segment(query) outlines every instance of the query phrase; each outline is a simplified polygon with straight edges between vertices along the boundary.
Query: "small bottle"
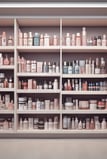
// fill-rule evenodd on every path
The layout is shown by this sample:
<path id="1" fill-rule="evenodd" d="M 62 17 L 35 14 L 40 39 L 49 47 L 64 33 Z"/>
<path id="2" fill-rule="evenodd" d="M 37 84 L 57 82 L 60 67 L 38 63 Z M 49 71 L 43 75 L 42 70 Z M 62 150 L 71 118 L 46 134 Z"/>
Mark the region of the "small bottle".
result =
<path id="1" fill-rule="evenodd" d="M 59 65 L 57 61 L 56 66 L 56 73 L 59 73 L 60 71 Z"/>
<path id="2" fill-rule="evenodd" d="M 56 46 L 58 45 L 58 39 L 56 35 L 54 35 L 53 38 L 53 45 Z"/>
<path id="3" fill-rule="evenodd" d="M 105 118 L 104 117 L 101 123 L 101 129 L 107 129 L 107 123 Z"/>
<path id="4" fill-rule="evenodd" d="M 28 37 L 27 33 L 24 33 L 24 37 L 23 42 L 24 46 L 27 46 L 28 44 Z"/>
<path id="5" fill-rule="evenodd" d="M 6 46 L 6 42 L 7 44 L 6 39 L 6 32 L 3 32 L 2 35 L 2 46 Z"/>
<path id="6" fill-rule="evenodd" d="M 68 117 L 66 116 L 63 117 L 62 128 L 64 129 L 68 129 Z"/>
<path id="7" fill-rule="evenodd" d="M 82 46 L 86 46 L 87 44 L 87 38 L 86 27 L 83 27 L 82 30 Z"/>
<path id="8" fill-rule="evenodd" d="M 33 44 L 33 39 L 32 32 L 29 32 L 28 35 L 28 46 L 32 46 Z"/>
<path id="9" fill-rule="evenodd" d="M 39 33 L 35 33 L 33 39 L 33 45 L 36 46 L 40 46 L 40 34 Z"/>
<path id="10" fill-rule="evenodd" d="M 46 33 L 45 32 L 44 39 L 44 46 L 49 46 L 50 44 L 50 39 L 48 34 Z"/>
<path id="11" fill-rule="evenodd" d="M 54 79 L 53 85 L 53 89 L 56 90 L 58 89 L 58 80 L 56 79 Z"/>
<path id="12" fill-rule="evenodd" d="M 76 60 L 75 69 L 75 74 L 79 74 L 79 64 L 78 60 Z"/>
<path id="13" fill-rule="evenodd" d="M 44 89 L 48 89 L 48 85 L 46 81 L 44 81 L 43 89 L 44 87 Z"/>
<path id="14" fill-rule="evenodd" d="M 73 117 L 71 123 L 71 128 L 74 129 L 75 129 L 75 122 Z"/>
<path id="15" fill-rule="evenodd" d="M 66 41 L 65 42 L 66 46 L 70 46 L 71 42 L 70 37 L 70 33 L 67 33 L 66 36 Z"/>
<path id="16" fill-rule="evenodd" d="M 13 82 L 11 76 L 9 79 L 8 86 L 9 88 L 13 88 Z"/>
<path id="17" fill-rule="evenodd" d="M 72 74 L 72 65 L 69 61 L 68 70 L 68 74 Z"/>
<path id="18" fill-rule="evenodd" d="M 95 125 L 94 120 L 95 119 L 91 118 L 90 125 L 90 129 L 95 129 Z"/>
<path id="19" fill-rule="evenodd" d="M 26 129 L 27 131 L 28 127 L 28 120 L 25 118 L 23 122 L 23 129 Z"/>
<path id="20" fill-rule="evenodd" d="M 95 74 L 100 74 L 100 70 L 99 63 L 99 58 L 96 58 L 95 67 Z"/>
<path id="21" fill-rule="evenodd" d="M 19 129 L 22 130 L 23 128 L 23 122 L 22 118 L 20 118 L 19 123 Z"/>
<path id="22" fill-rule="evenodd" d="M 23 34 L 20 30 L 19 32 L 19 46 L 22 46 L 23 44 Z"/>
<path id="23" fill-rule="evenodd" d="M 0 54 L 0 66 L 4 65 L 3 64 L 3 57 L 1 52 Z"/>
<path id="24" fill-rule="evenodd" d="M 82 125 L 82 121 L 80 120 L 78 124 L 78 129 L 81 130 L 82 130 L 83 126 Z"/>
<path id="25" fill-rule="evenodd" d="M 33 61 L 31 61 L 31 72 L 33 72 L 33 73 L 37 71 L 37 64 L 35 60 Z"/>
<path id="26" fill-rule="evenodd" d="M 5 65 L 9 65 L 10 64 L 8 56 L 6 54 L 6 56 L 3 61 L 4 66 Z"/>
<path id="27" fill-rule="evenodd" d="M 107 35 L 103 34 L 102 42 L 102 46 L 107 46 L 107 41 L 106 36 Z"/>
<path id="28" fill-rule="evenodd" d="M 40 100 L 38 99 L 37 98 L 36 105 L 36 110 L 40 110 L 41 104 Z"/>
<path id="29" fill-rule="evenodd" d="M 43 46 L 44 44 L 44 37 L 42 33 L 40 36 L 40 46 Z"/>
<path id="30" fill-rule="evenodd" d="M 77 79 L 75 79 L 75 91 L 78 91 L 79 89 L 79 84 Z"/>
<path id="31" fill-rule="evenodd" d="M 101 57 L 100 69 L 100 73 L 103 74 L 107 73 L 106 72 L 106 70 L 105 61 L 103 57 Z"/>
<path id="32" fill-rule="evenodd" d="M 30 60 L 27 60 L 26 63 L 26 72 L 31 72 L 31 64 Z"/>
<path id="33" fill-rule="evenodd" d="M 101 36 L 98 36 L 97 41 L 97 46 L 101 46 L 102 45 L 102 41 Z"/>
<path id="34" fill-rule="evenodd" d="M 72 90 L 72 88 L 71 83 L 69 78 L 67 81 L 67 90 Z"/>
<path id="35" fill-rule="evenodd" d="M 91 57 L 89 60 L 89 69 L 88 70 L 90 75 L 92 72 L 91 68 L 92 70 L 91 63 Z"/>
<path id="36" fill-rule="evenodd" d="M 68 62 L 64 61 L 63 69 L 63 73 L 66 74 L 68 74 L 68 68 L 67 63 Z"/>
<path id="37" fill-rule="evenodd" d="M 76 39 L 75 34 L 72 34 L 72 38 L 71 45 L 74 46 L 76 45 Z"/>
<path id="38" fill-rule="evenodd" d="M 91 69 L 91 73 L 94 74 L 95 73 L 94 70 L 95 72 L 95 67 L 94 60 L 92 60 Z"/>
<path id="39" fill-rule="evenodd" d="M 52 89 L 52 82 L 50 80 L 49 83 L 48 88 L 51 89 Z"/>
<path id="40" fill-rule="evenodd" d="M 86 58 L 85 70 L 86 74 L 89 74 L 89 64 L 87 59 Z"/>
<path id="41" fill-rule="evenodd" d="M 8 79 L 6 77 L 4 80 L 4 88 L 8 88 Z"/>
<path id="42" fill-rule="evenodd" d="M 13 40 L 12 36 L 9 36 L 8 41 L 8 46 L 12 46 L 13 44 Z"/>
<path id="43" fill-rule="evenodd" d="M 78 129 L 78 118 L 76 116 L 75 121 L 75 129 Z"/>
<path id="44" fill-rule="evenodd" d="M 28 110 L 32 110 L 32 98 L 30 96 L 28 99 Z"/>
<path id="45" fill-rule="evenodd" d="M 44 61 L 43 64 L 43 68 L 42 72 L 45 73 L 49 72 L 48 71 L 48 66 L 46 61 Z"/>
<path id="46" fill-rule="evenodd" d="M 76 36 L 76 46 L 81 46 L 81 38 L 80 33 L 77 33 Z"/>

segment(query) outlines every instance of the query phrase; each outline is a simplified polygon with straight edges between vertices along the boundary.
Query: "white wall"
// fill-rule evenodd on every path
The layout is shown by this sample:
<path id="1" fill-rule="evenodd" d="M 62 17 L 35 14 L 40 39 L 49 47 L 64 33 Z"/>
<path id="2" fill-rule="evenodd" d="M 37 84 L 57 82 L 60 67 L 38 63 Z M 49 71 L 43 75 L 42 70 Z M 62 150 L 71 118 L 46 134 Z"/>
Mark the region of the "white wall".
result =
<path id="1" fill-rule="evenodd" d="M 39 139 L 1 139 L 0 142 L 0 159 L 107 159 L 107 140 L 105 139 L 82 139 Z"/>

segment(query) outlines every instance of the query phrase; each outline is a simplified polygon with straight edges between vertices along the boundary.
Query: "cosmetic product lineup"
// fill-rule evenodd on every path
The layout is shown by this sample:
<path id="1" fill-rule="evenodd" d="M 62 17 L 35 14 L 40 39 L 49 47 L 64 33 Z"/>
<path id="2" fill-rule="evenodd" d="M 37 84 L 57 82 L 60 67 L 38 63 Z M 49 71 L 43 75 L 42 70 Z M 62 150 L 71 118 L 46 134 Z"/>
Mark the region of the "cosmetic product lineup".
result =
<path id="1" fill-rule="evenodd" d="M 89 117 L 85 118 L 87 119 L 82 119 L 76 116 L 74 117 L 67 116 L 63 116 L 62 127 L 63 129 L 76 130 L 96 130 L 94 129 L 99 130 L 103 129 L 101 130 L 107 129 L 107 123 L 106 118 L 104 118 L 100 119 L 99 116 Z"/>
<path id="2" fill-rule="evenodd" d="M 34 72 L 39 73 L 59 73 L 60 71 L 59 63 L 57 62 L 52 62 L 48 61 L 50 62 L 43 61 L 45 62 L 33 60 L 27 60 L 23 57 L 18 57 L 18 72 L 27 72 L 36 73 Z"/>
<path id="3" fill-rule="evenodd" d="M 13 46 L 14 42 L 13 37 L 13 35 L 11 35 L 7 36 L 7 33 L 4 31 L 3 31 L 0 36 L 0 46 Z"/>
<path id="4" fill-rule="evenodd" d="M 73 33 L 69 33 L 68 31 L 64 37 L 63 42 L 65 46 L 107 46 L 107 39 L 106 34 L 100 35 L 93 35 L 89 38 L 88 36 L 86 27 L 82 27 L 81 32 Z"/>
<path id="5" fill-rule="evenodd" d="M 19 46 L 51 46 L 49 45 L 57 46 L 59 43 L 59 38 L 56 34 L 52 35 L 50 35 L 47 33 L 42 34 L 37 32 L 34 33 L 34 34 L 31 32 L 26 33 L 28 32 L 26 32 L 22 33 L 19 29 Z"/>
<path id="6" fill-rule="evenodd" d="M 18 83 L 18 84 L 19 87 L 17 88 L 22 89 L 36 89 L 40 90 L 43 89 L 48 90 L 46 89 L 54 90 L 58 90 L 59 88 L 59 84 L 58 79 L 55 78 L 53 81 L 49 81 L 43 80 L 41 82 L 34 79 L 23 80 L 19 80 Z"/>
<path id="7" fill-rule="evenodd" d="M 14 84 L 13 77 L 9 76 L 11 77 L 6 77 L 5 73 L 0 73 L 0 88 L 14 88 Z"/>
<path id="8" fill-rule="evenodd" d="M 91 110 L 100 110 L 107 109 L 107 98 L 97 99 L 82 100 L 78 99 L 72 99 L 72 97 L 66 97 L 65 100 L 64 104 L 62 106 L 64 110 L 88 110 L 86 109 Z"/>
<path id="9" fill-rule="evenodd" d="M 36 99 L 35 100 L 30 97 L 29 98 L 25 97 L 19 97 L 18 100 L 18 106 L 19 110 L 58 110 L 59 108 L 59 99 L 58 98 L 54 98 L 53 100 L 48 99 L 42 100 L 38 98 Z"/>
<path id="10" fill-rule="evenodd" d="M 70 90 L 75 91 L 106 91 L 107 89 L 107 81 L 100 81 L 102 80 L 95 82 L 91 81 L 93 80 L 89 81 L 84 79 L 78 79 L 74 78 L 76 79 L 68 79 L 64 82 L 63 86 L 63 90 L 68 91 L 72 91 Z"/>
<path id="11" fill-rule="evenodd" d="M 85 60 L 73 60 L 72 62 L 70 61 L 71 62 L 64 61 L 63 64 L 63 74 L 106 74 L 106 63 L 104 57 L 100 57 L 102 58 L 96 58 L 95 60 L 90 58 Z"/>
<path id="12" fill-rule="evenodd" d="M 14 108 L 14 106 L 13 99 L 11 99 L 10 94 L 6 94 L 4 95 L 0 94 L 0 110 L 13 110 Z"/>
<path id="13" fill-rule="evenodd" d="M 32 131 L 32 129 L 37 130 L 54 130 L 59 129 L 59 120 L 58 116 L 53 116 L 55 117 L 44 117 L 46 118 L 39 117 L 35 117 L 21 118 L 20 116 L 19 123 L 19 129 L 22 130 L 27 130 L 31 129 Z"/>
<path id="14" fill-rule="evenodd" d="M 8 54 L 7 54 L 3 56 L 3 53 L 0 53 L 0 66 L 13 65 L 14 65 L 14 57 L 13 56 L 9 57 Z"/>
<path id="15" fill-rule="evenodd" d="M 14 128 L 14 118 L 10 117 L 11 118 L 0 118 L 0 131 L 7 130 L 13 130 Z"/>

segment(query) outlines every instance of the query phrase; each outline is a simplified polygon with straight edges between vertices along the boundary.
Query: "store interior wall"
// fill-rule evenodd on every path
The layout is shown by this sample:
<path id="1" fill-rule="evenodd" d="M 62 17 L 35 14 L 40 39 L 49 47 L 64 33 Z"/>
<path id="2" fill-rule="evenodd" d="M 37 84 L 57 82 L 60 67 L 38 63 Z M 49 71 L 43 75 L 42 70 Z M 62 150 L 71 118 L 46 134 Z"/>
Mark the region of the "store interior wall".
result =
<path id="1" fill-rule="evenodd" d="M 104 139 L 1 139 L 0 142 L 0 158 L 3 159 L 102 159 L 107 159 L 107 141 Z"/>

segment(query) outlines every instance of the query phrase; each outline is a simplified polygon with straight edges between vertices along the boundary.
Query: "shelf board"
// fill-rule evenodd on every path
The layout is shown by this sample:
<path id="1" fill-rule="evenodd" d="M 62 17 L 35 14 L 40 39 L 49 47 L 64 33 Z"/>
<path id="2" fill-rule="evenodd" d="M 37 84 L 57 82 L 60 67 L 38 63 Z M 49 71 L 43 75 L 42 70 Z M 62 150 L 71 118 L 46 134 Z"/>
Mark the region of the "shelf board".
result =
<path id="1" fill-rule="evenodd" d="M 13 70 L 14 69 L 14 65 L 2 65 L 1 67 L 0 65 L 0 70 Z"/>
<path id="2" fill-rule="evenodd" d="M 45 110 L 17 110 L 17 113 L 20 114 L 60 114 L 60 110 L 47 110 L 43 109 Z"/>
<path id="3" fill-rule="evenodd" d="M 14 92 L 16 90 L 13 88 L 0 88 L 0 92 Z"/>
<path id="4" fill-rule="evenodd" d="M 60 73 L 33 73 L 29 72 L 31 73 L 26 72 L 22 73 L 24 72 L 20 73 L 17 73 L 17 76 L 20 77 L 60 77 Z"/>
<path id="5" fill-rule="evenodd" d="M 14 52 L 14 46 L 0 46 L 0 51 L 5 52 Z"/>
<path id="6" fill-rule="evenodd" d="M 96 53 L 100 52 L 101 54 L 101 52 L 106 53 L 107 51 L 107 46 L 62 46 L 62 51 L 70 53 L 74 53 L 75 52 L 79 53 L 80 51 L 80 53 L 83 52 L 96 52 Z"/>
<path id="7" fill-rule="evenodd" d="M 0 110 L 0 114 L 14 114 L 14 110 Z"/>
<path id="8" fill-rule="evenodd" d="M 27 53 L 32 52 L 36 52 L 34 53 L 38 52 L 36 53 L 41 52 L 50 52 L 48 53 L 59 52 L 60 50 L 60 46 L 17 46 L 17 50 L 20 52 L 25 52 Z"/>
<path id="9" fill-rule="evenodd" d="M 3 134 L 14 134 L 16 132 L 13 130 L 8 130 L 10 129 L 5 130 L 1 130 L 0 128 L 0 135 Z"/>
<path id="10" fill-rule="evenodd" d="M 107 95 L 107 91 L 62 91 L 62 95 Z"/>
<path id="11" fill-rule="evenodd" d="M 65 78 L 107 78 L 107 74 L 63 74 L 62 77 Z"/>
<path id="12" fill-rule="evenodd" d="M 33 89 L 35 90 L 31 89 L 19 89 L 18 88 L 17 93 L 54 93 L 52 94 L 56 93 L 60 93 L 60 90 L 53 90 L 45 89 L 47 90 L 41 89 L 42 90 Z"/>
<path id="13" fill-rule="evenodd" d="M 62 110 L 62 114 L 107 114 L 107 110 L 91 110 L 89 109 L 85 110 L 81 109 L 83 110 Z"/>

